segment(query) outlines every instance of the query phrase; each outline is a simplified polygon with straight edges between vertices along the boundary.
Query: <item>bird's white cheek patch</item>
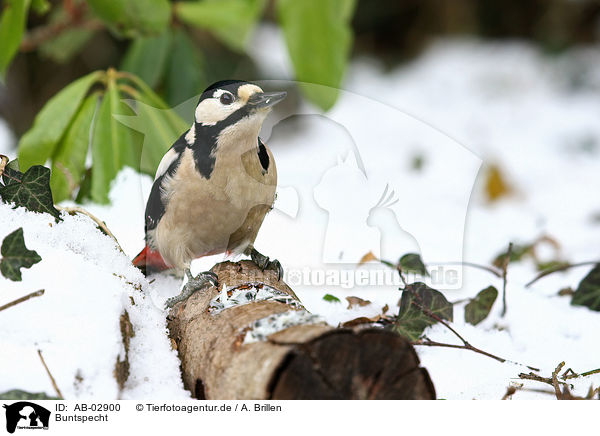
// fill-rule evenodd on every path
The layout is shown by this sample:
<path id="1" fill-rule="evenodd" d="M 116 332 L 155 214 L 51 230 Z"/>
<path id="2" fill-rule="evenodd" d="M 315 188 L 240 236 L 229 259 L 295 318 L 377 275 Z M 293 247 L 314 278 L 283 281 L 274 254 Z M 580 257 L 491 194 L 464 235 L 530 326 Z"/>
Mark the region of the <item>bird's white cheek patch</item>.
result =
<path id="1" fill-rule="evenodd" d="M 218 99 L 211 98 L 203 101 L 196 107 L 195 116 L 196 122 L 203 125 L 214 125 L 218 122 L 223 120 L 237 110 L 241 108 L 243 104 L 239 101 L 229 105 L 222 105 Z"/>

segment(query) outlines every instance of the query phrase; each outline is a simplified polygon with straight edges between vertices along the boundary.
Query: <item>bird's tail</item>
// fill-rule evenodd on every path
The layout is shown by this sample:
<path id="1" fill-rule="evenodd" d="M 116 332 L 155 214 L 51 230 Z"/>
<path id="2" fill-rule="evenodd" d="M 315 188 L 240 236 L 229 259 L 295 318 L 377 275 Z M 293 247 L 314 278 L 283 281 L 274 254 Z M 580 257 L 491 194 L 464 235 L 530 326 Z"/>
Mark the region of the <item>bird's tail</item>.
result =
<path id="1" fill-rule="evenodd" d="M 140 269 L 145 275 L 147 275 L 154 272 L 158 272 L 166 270 L 171 269 L 171 267 L 167 265 L 161 255 L 158 251 L 153 251 L 147 244 L 142 251 L 132 260 L 133 265 Z"/>

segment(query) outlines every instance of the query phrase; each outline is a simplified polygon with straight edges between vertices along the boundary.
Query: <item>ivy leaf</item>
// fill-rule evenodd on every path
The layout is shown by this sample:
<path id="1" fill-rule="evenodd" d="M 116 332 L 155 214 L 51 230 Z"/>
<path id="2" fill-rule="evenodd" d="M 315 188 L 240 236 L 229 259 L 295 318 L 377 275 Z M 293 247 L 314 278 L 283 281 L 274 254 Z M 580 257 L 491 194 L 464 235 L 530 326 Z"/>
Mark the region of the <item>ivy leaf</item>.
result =
<path id="1" fill-rule="evenodd" d="M 21 281 L 22 279 L 20 268 L 29 268 L 42 260 L 36 251 L 27 249 L 25 245 L 23 234 L 23 228 L 19 228 L 5 237 L 2 243 L 1 250 L 2 259 L 0 262 L 0 271 L 3 276 L 13 281 Z"/>
<path id="2" fill-rule="evenodd" d="M 21 390 L 16 389 L 0 393 L 0 400 L 11 400 L 15 401 L 30 400 L 58 400 L 61 398 L 50 396 L 43 392 L 37 393 L 33 393 Z"/>
<path id="3" fill-rule="evenodd" d="M 164 74 L 168 56 L 171 50 L 171 34 L 165 31 L 161 35 L 150 37 L 144 37 L 133 40 L 124 57 L 121 66 L 121 70 L 130 72 L 135 74 L 147 83 L 150 87 L 155 88 Z"/>
<path id="4" fill-rule="evenodd" d="M 114 32 L 131 38 L 143 35 L 155 35 L 164 31 L 169 24 L 171 8 L 168 0 L 88 0 L 88 3 L 91 7 L 94 13 Z"/>
<path id="5" fill-rule="evenodd" d="M 488 316 L 495 301 L 498 295 L 497 289 L 493 286 L 489 286 L 478 293 L 476 297 L 471 300 L 465 307 L 465 321 L 473 325 L 477 325 Z"/>
<path id="6" fill-rule="evenodd" d="M 280 0 L 277 2 L 279 19 L 297 79 L 305 83 L 299 84 L 306 97 L 324 110 L 330 109 L 337 99 L 350 52 L 352 38 L 351 21 L 355 4 L 355 0 L 330 0 L 326 1 L 316 0 Z M 318 84 L 326 86 L 314 86 Z"/>
<path id="7" fill-rule="evenodd" d="M 578 286 L 573 296 L 571 303 L 573 305 L 584 306 L 595 311 L 600 311 L 600 264 L 597 264 L 583 279 Z"/>
<path id="8" fill-rule="evenodd" d="M 323 296 L 323 300 L 332 303 L 341 303 L 341 300 L 333 295 L 329 294 L 327 294 Z"/>
<path id="9" fill-rule="evenodd" d="M 55 203 L 71 198 L 74 190 L 79 186 L 85 170 L 85 163 L 89 148 L 92 124 L 98 101 L 98 94 L 96 93 L 87 97 L 83 103 L 80 110 L 75 116 L 64 137 L 60 142 L 52 159 L 52 170 L 50 184 L 53 197 Z"/>
<path id="10" fill-rule="evenodd" d="M 265 0 L 205 0 L 193 2 L 177 2 L 175 8 L 175 14 L 183 21 L 196 27 L 208 30 L 233 50 L 243 51 L 249 34 L 260 17 L 266 3 Z"/>
<path id="11" fill-rule="evenodd" d="M 24 32 L 30 2 L 27 0 L 6 0 L 2 6 L 2 15 L 0 19 L 0 82 L 4 81 L 5 72 L 18 49 Z"/>
<path id="12" fill-rule="evenodd" d="M 418 340 L 422 334 L 425 328 L 435 324 L 437 321 L 425 313 L 426 310 L 442 319 L 449 321 L 453 321 L 453 305 L 438 291 L 429 287 L 420 281 L 406 286 L 403 291 L 400 303 L 400 308 L 394 324 L 393 323 L 392 330 L 412 341 Z"/>
<path id="13" fill-rule="evenodd" d="M 416 273 L 425 276 L 430 276 L 419 254 L 413 253 L 408 253 L 401 257 L 398 263 L 402 271 L 408 273 Z"/>
<path id="14" fill-rule="evenodd" d="M 50 185 L 50 169 L 39 165 L 35 165 L 27 170 L 21 177 L 20 181 L 9 184 L 5 186 L 0 186 L 0 197 L 4 203 L 14 202 L 16 207 L 22 206 L 31 211 L 38 212 L 45 212 L 51 214 L 58 222 L 59 218 L 59 211 L 54 207 Z"/>
<path id="15" fill-rule="evenodd" d="M 95 71 L 73 82 L 49 100 L 36 117 L 32 128 L 24 134 L 19 143 L 19 159 L 21 168 L 25 170 L 34 165 L 44 164 L 53 154 L 60 140 L 63 136 L 73 117 L 79 109 L 85 97 L 93 83 L 101 79 L 103 72 Z"/>

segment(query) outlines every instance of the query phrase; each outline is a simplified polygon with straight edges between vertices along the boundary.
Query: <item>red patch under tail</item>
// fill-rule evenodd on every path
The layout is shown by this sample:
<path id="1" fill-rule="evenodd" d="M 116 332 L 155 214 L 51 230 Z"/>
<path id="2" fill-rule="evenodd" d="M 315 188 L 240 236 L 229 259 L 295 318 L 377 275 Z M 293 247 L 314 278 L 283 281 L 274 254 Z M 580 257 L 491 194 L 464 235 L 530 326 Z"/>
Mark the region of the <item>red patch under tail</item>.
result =
<path id="1" fill-rule="evenodd" d="M 146 245 L 142 251 L 132 260 L 133 265 L 140 269 L 146 275 L 154 272 L 158 272 L 166 270 L 171 269 L 171 267 L 167 265 L 161 255 L 158 251 L 153 251 Z"/>

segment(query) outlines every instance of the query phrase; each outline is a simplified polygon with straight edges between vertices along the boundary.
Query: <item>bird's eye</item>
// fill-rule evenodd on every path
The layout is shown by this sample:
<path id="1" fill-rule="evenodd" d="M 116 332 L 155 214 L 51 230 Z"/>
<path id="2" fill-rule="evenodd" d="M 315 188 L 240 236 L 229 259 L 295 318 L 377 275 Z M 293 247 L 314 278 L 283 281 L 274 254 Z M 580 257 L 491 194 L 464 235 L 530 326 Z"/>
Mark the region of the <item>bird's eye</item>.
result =
<path id="1" fill-rule="evenodd" d="M 226 92 L 221 95 L 220 100 L 221 104 L 226 105 L 233 103 L 234 99 L 232 94 L 227 92 Z"/>

